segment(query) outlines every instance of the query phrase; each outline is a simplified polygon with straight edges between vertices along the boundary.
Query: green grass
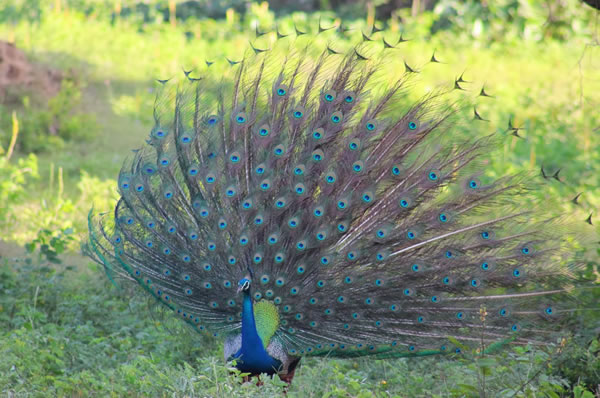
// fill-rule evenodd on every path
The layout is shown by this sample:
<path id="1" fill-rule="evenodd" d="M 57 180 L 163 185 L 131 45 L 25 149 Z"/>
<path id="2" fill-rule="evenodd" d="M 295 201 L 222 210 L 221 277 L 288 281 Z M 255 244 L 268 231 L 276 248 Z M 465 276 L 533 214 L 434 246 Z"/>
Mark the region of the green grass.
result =
<path id="1" fill-rule="evenodd" d="M 205 20 L 180 27 L 148 25 L 143 32 L 124 21 L 113 24 L 71 13 L 50 14 L 38 26 L 25 23 L 0 24 L 0 38 L 11 38 L 34 59 L 65 69 L 72 68 L 84 84 L 81 111 L 95 114 L 100 133 L 89 142 L 69 142 L 59 150 L 38 154 L 39 178 L 30 178 L 18 198 L 11 202 L 6 224 L 0 224 L 0 331 L 0 392 L 10 396 L 276 396 L 282 392 L 280 382 L 268 380 L 261 389 L 252 384 L 241 384 L 222 360 L 221 346 L 209 337 L 195 334 L 141 298 L 131 298 L 133 291 L 116 289 L 90 261 L 71 252 L 60 255 L 63 265 L 51 265 L 35 257 L 27 261 L 20 246 L 35 239 L 42 228 L 57 231 L 73 228 L 77 237 L 85 235 L 87 213 L 93 203 L 97 211 L 109 210 L 116 197 L 116 174 L 131 150 L 140 146 L 150 127 L 155 79 L 180 75 L 182 67 L 204 69 L 204 60 L 220 57 L 240 58 L 254 20 L 266 27 L 273 23 L 273 15 L 254 7 L 256 13 L 230 22 Z M 453 79 L 465 71 L 470 96 L 476 95 L 483 84 L 496 99 L 478 99 L 477 108 L 491 123 L 465 126 L 469 134 L 504 131 L 510 117 L 523 131 L 524 140 L 508 136 L 490 156 L 487 172 L 491 177 L 521 171 L 537 171 L 542 164 L 551 172 L 560 167 L 564 182 L 547 181 L 541 194 L 548 203 L 582 220 L 600 205 L 600 118 L 600 47 L 586 47 L 592 38 L 580 35 L 567 42 L 548 40 L 533 42 L 512 37 L 504 42 L 476 42 L 448 32 L 419 39 L 418 20 L 412 24 L 412 40 L 390 54 L 390 66 L 402 69 L 403 62 L 420 69 L 415 93 L 440 84 L 453 85 Z M 568 396 L 580 374 L 587 383 L 600 379 L 600 361 L 593 357 L 599 346 L 597 341 L 588 347 L 572 343 L 561 353 L 515 348 L 479 362 L 467 358 L 451 361 L 436 358 L 388 361 L 304 359 L 288 395 L 294 397 L 371 397 L 455 397 Z M 316 27 L 317 15 L 297 14 L 280 19 L 280 29 L 291 32 L 293 20 Z M 574 209 L 568 199 L 583 190 L 582 206 Z M 426 65 L 434 49 L 444 64 Z M 0 145 L 6 149 L 10 136 L 0 130 Z M 196 36 L 190 42 L 184 35 L 186 28 Z M 387 37 L 397 37 L 397 32 L 385 32 Z M 360 29 L 362 21 L 350 22 Z"/>
<path id="2" fill-rule="evenodd" d="M 163 396 L 266 397 L 282 395 L 282 383 L 277 379 L 266 379 L 266 386 L 258 387 L 251 383 L 243 384 L 222 359 L 222 346 L 208 336 L 198 334 L 171 317 L 153 304 L 127 290 L 120 290 L 109 284 L 95 264 L 91 266 L 78 255 L 65 256 L 63 265 L 52 265 L 33 259 L 6 259 L 0 263 L 0 283 L 3 293 L 0 297 L 0 392 L 9 396 L 45 397 L 50 396 Z M 567 356 L 558 354 L 556 346 L 543 351 L 524 347 L 509 349 L 498 356 L 474 359 L 469 356 L 452 361 L 439 358 L 388 360 L 346 360 L 314 359 L 304 360 L 288 393 L 289 397 L 454 397 L 458 396 L 475 397 L 484 392 L 491 397 L 565 396 L 569 381 L 556 372 L 563 370 Z M 592 351 L 599 348 L 597 340 L 588 350 L 569 351 L 569 358 L 587 366 L 588 375 L 600 376 L 600 366 Z"/>

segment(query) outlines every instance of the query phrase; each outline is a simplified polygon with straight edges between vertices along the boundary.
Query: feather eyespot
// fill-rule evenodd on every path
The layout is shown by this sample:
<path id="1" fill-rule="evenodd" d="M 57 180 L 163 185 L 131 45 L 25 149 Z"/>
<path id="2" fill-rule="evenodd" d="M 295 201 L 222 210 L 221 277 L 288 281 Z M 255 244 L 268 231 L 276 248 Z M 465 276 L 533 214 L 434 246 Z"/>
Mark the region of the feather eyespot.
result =
<path id="1" fill-rule="evenodd" d="M 263 137 L 267 137 L 270 133 L 269 125 L 265 124 L 259 127 L 258 132 L 259 136 Z"/>
<path id="2" fill-rule="evenodd" d="M 342 121 L 343 116 L 341 112 L 336 112 L 332 114 L 331 118 L 330 118 L 333 123 L 336 124 Z"/>
<path id="3" fill-rule="evenodd" d="M 514 277 L 518 278 L 521 277 L 522 273 L 520 270 L 521 269 L 515 268 L 517 269 L 514 269 L 512 273 Z"/>
<path id="4" fill-rule="evenodd" d="M 360 140 L 358 139 L 355 139 L 351 140 L 348 146 L 350 150 L 354 151 L 360 148 Z"/>
<path id="5" fill-rule="evenodd" d="M 284 153 L 284 149 L 283 145 L 280 144 L 275 147 L 273 151 L 274 155 L 278 157 L 282 155 Z"/>
<path id="6" fill-rule="evenodd" d="M 346 232 L 348 227 L 347 223 L 346 222 L 342 222 L 337 225 L 337 227 L 338 231 L 342 233 Z"/>
<path id="7" fill-rule="evenodd" d="M 165 157 L 162 157 L 159 162 L 162 166 L 168 166 L 170 163 L 169 159 Z"/>
<path id="8" fill-rule="evenodd" d="M 181 142 L 184 144 L 187 144 L 191 142 L 191 137 L 187 135 L 183 135 L 181 138 Z"/>
<path id="9" fill-rule="evenodd" d="M 364 166 L 364 162 L 362 161 L 355 161 L 352 166 L 352 170 L 356 173 L 361 173 L 359 172 L 363 171 Z"/>
<path id="10" fill-rule="evenodd" d="M 326 102 L 332 102 L 335 100 L 336 96 L 336 92 L 331 90 L 324 93 L 323 98 Z"/>
<path id="11" fill-rule="evenodd" d="M 235 120 L 238 124 L 242 124 L 246 122 L 246 116 L 243 112 L 238 114 L 237 113 Z"/>
<path id="12" fill-rule="evenodd" d="M 365 123 L 364 128 L 365 128 L 367 132 L 371 133 L 376 131 L 378 127 L 378 123 L 377 120 L 373 119 L 369 120 Z"/>
<path id="13" fill-rule="evenodd" d="M 237 192 L 235 188 L 236 187 L 228 187 L 226 191 L 226 195 L 227 197 L 231 197 L 235 196 Z"/>
<path id="14" fill-rule="evenodd" d="M 281 84 L 276 88 L 275 92 L 277 95 L 277 96 L 281 97 L 285 96 L 288 92 L 288 89 L 286 85 Z"/>
<path id="15" fill-rule="evenodd" d="M 312 136 L 315 140 L 319 140 L 323 137 L 324 133 L 324 129 L 323 128 L 319 128 L 315 130 L 314 129 Z"/>
<path id="16" fill-rule="evenodd" d="M 335 173 L 331 172 L 329 172 L 329 174 L 328 172 L 325 179 L 328 184 L 332 184 L 336 181 L 336 177 Z"/>
<path id="17" fill-rule="evenodd" d="M 210 115 L 207 119 L 207 124 L 211 126 L 216 124 L 218 120 L 218 117 L 215 115 Z"/>
<path id="18" fill-rule="evenodd" d="M 312 152 L 312 157 L 313 161 L 318 162 L 322 161 L 324 157 L 324 153 L 322 150 L 318 149 Z"/>
<path id="19" fill-rule="evenodd" d="M 376 259 L 379 261 L 383 261 L 387 258 L 388 254 L 387 252 L 383 251 L 376 253 Z"/>
<path id="20" fill-rule="evenodd" d="M 294 228 L 298 226 L 299 222 L 298 218 L 294 217 L 288 221 L 288 225 L 290 228 Z"/>

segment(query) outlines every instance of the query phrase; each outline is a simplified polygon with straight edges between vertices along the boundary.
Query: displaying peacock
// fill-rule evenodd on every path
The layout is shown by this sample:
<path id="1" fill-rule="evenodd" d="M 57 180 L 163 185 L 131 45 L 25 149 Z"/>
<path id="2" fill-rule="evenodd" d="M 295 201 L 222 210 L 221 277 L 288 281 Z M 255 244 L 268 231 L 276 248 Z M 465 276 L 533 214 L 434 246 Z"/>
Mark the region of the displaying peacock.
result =
<path id="1" fill-rule="evenodd" d="M 134 281 L 198 331 L 225 337 L 225 354 L 242 372 L 276 374 L 290 383 L 301 356 L 390 358 L 459 353 L 464 346 L 480 346 L 485 350 L 504 344 L 545 344 L 562 325 L 558 320 L 570 307 L 571 273 L 578 265 L 569 247 L 570 230 L 564 218 L 539 212 L 529 194 L 536 178 L 527 174 L 488 178 L 486 168 L 493 144 L 507 136 L 500 133 L 467 134 L 465 124 L 487 126 L 476 110 L 474 120 L 464 120 L 462 111 L 469 102 L 451 95 L 462 93 L 465 83 L 461 76 L 447 89 L 432 90 L 418 101 L 411 98 L 415 68 L 407 65 L 403 74 L 389 59 L 400 57 L 395 44 L 375 30 L 371 35 L 357 33 L 361 42 L 335 41 L 336 31 L 319 26 L 319 34 L 261 32 L 241 59 L 209 60 L 200 72 L 185 72 L 185 83 L 160 82 L 154 113 L 154 124 L 146 144 L 123 167 L 118 179 L 120 198 L 113 214 L 90 218 L 87 253 L 105 266 L 107 273 Z M 518 135 L 518 129 L 509 123 L 511 134 Z M 479 96 L 491 96 L 482 88 Z"/>

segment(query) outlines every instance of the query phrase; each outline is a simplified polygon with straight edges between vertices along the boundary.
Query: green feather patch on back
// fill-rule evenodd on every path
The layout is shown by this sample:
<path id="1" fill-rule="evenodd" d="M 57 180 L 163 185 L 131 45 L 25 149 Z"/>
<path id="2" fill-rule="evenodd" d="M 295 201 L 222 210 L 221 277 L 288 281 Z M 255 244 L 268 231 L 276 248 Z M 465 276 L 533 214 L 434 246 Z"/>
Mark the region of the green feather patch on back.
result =
<path id="1" fill-rule="evenodd" d="M 271 339 L 279 326 L 280 322 L 279 314 L 276 306 L 270 301 L 262 300 L 254 304 L 254 314 L 256 327 L 258 334 L 262 341 L 265 348 L 266 349 Z"/>

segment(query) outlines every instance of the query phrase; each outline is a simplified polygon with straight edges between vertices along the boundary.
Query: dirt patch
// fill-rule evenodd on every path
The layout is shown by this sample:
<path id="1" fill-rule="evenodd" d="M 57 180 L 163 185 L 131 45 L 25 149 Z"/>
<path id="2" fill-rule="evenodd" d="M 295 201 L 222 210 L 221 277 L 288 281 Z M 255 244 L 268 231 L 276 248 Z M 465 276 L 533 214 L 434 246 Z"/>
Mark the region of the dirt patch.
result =
<path id="1" fill-rule="evenodd" d="M 20 96 L 27 93 L 44 98 L 49 98 L 55 95 L 60 90 L 61 82 L 63 77 L 61 72 L 47 67 L 30 62 L 22 51 L 16 48 L 14 44 L 0 40 L 0 103 L 18 101 Z"/>

